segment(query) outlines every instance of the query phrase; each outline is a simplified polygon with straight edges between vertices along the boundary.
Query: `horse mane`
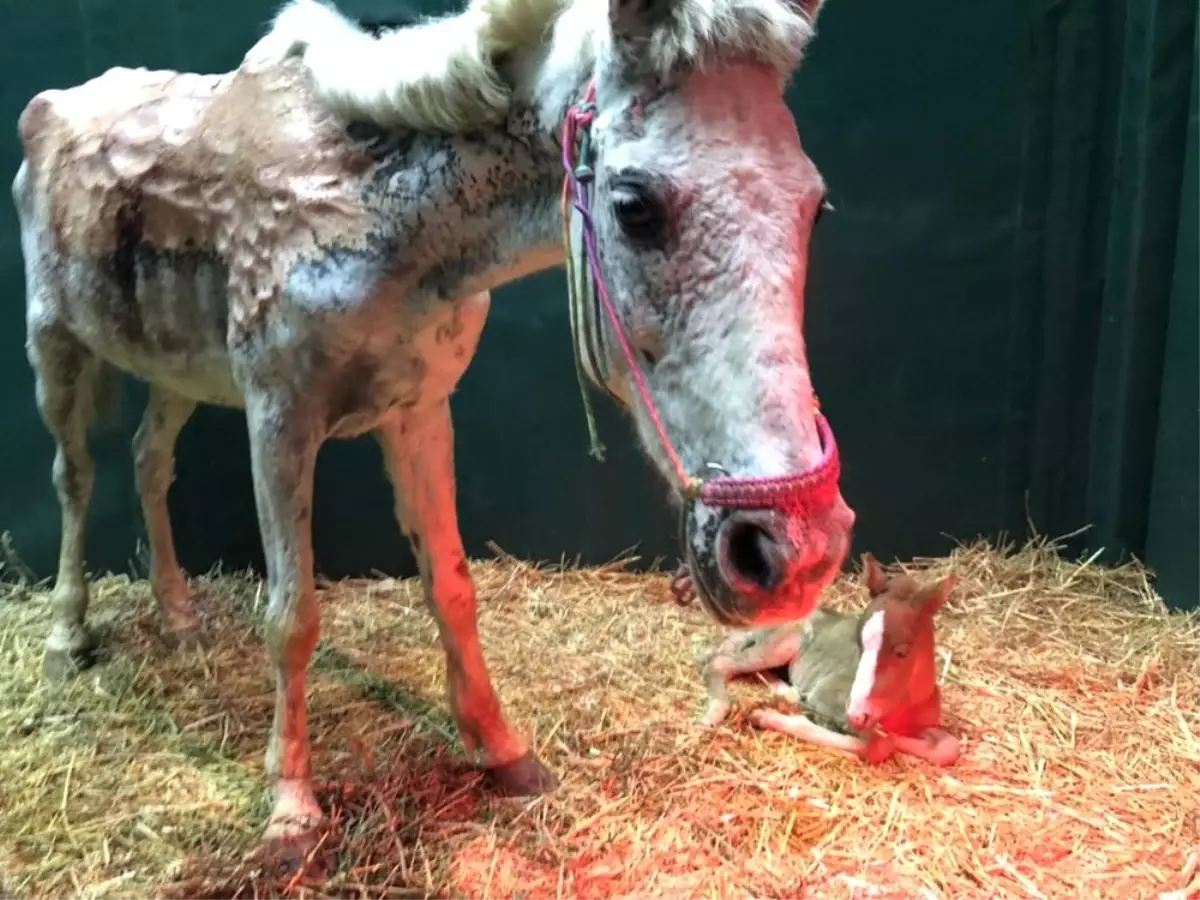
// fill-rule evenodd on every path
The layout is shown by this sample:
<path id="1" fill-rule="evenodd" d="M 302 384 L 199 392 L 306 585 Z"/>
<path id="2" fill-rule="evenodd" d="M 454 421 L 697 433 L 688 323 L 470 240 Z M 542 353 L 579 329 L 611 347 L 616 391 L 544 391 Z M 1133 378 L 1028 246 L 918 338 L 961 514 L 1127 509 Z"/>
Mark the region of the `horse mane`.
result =
<path id="1" fill-rule="evenodd" d="M 459 133 L 497 122 L 507 114 L 515 93 L 561 93 L 565 81 L 573 88 L 611 46 L 610 0 L 470 0 L 463 11 L 388 30 L 363 29 L 325 0 L 288 0 L 277 14 L 264 40 L 285 55 L 302 56 L 318 100 L 341 115 L 387 127 Z M 804 48 L 814 34 L 814 20 L 823 0 L 647 0 L 643 5 L 670 4 L 670 14 L 659 16 L 637 49 L 638 63 L 664 79 L 679 66 L 701 66 L 723 56 L 754 56 L 788 76 L 799 64 Z M 545 56 L 528 85 L 515 84 L 503 75 L 504 61 L 544 50 Z"/>

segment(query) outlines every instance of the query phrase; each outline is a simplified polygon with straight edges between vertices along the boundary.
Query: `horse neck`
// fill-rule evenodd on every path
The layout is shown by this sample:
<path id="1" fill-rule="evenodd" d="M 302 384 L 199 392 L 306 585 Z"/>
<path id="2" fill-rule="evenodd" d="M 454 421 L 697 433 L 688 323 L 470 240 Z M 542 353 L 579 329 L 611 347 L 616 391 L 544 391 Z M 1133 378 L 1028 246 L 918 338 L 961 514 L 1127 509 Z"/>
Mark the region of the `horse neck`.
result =
<path id="1" fill-rule="evenodd" d="M 447 177 L 419 179 L 423 224 L 420 252 L 436 271 L 432 275 L 440 295 L 465 295 L 500 286 L 564 262 L 562 202 L 563 190 L 562 135 L 564 123 L 572 107 L 581 102 L 594 75 L 593 39 L 570 25 L 562 31 L 556 27 L 544 42 L 514 55 L 510 77 L 515 86 L 512 108 L 504 121 L 472 135 L 422 136 L 427 148 L 405 164 L 410 170 L 440 159 Z M 392 199 L 412 208 L 412 188 L 402 184 Z M 441 227 L 427 228 L 430 215 L 443 221 Z M 429 191 L 430 182 L 436 182 L 439 190 Z"/>
<path id="2" fill-rule="evenodd" d="M 512 106 L 504 122 L 471 135 L 423 136 L 428 148 L 417 159 L 417 166 L 441 159 L 449 177 L 436 179 L 439 191 L 429 192 L 430 177 L 421 186 L 423 217 L 444 220 L 441 228 L 420 227 L 429 245 L 421 250 L 446 282 L 451 271 L 458 275 L 459 284 L 438 283 L 439 293 L 464 295 L 490 289 L 563 263 L 563 197 L 562 129 L 570 109 L 582 100 L 595 68 L 592 40 L 583 32 L 572 26 L 562 29 L 555 27 L 543 42 L 513 56 L 509 76 L 515 86 Z"/>
<path id="3" fill-rule="evenodd" d="M 442 297 L 464 296 L 492 289 L 562 262 L 561 161 L 557 144 L 547 137 L 533 109 L 517 109 L 500 125 L 471 135 L 395 134 L 372 133 L 372 152 L 377 164 L 372 180 L 378 217 L 396 244 L 401 269 L 411 269 L 418 290 L 429 290 Z"/>

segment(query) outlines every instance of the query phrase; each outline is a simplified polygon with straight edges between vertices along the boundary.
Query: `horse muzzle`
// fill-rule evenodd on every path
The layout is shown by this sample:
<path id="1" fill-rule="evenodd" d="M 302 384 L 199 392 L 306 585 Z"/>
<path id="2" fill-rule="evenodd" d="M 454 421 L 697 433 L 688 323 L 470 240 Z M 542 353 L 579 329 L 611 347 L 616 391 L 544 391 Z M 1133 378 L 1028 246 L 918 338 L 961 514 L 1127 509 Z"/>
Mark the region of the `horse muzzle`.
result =
<path id="1" fill-rule="evenodd" d="M 713 618 L 726 627 L 761 627 L 805 619 L 815 610 L 822 590 L 835 579 L 850 549 L 854 514 L 841 498 L 819 517 L 805 517 L 768 509 L 711 509 L 696 501 L 683 509 L 683 541 L 693 587 L 700 602 Z"/>

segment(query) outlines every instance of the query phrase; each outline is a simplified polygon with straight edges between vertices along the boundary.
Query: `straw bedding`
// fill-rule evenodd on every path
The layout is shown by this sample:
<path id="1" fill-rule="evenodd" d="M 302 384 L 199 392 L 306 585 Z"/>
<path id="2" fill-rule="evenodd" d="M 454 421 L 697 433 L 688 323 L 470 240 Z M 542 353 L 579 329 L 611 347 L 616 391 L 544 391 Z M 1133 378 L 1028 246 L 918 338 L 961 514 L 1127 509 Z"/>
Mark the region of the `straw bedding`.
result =
<path id="1" fill-rule="evenodd" d="M 0 590 L 0 896 L 29 897 L 792 897 L 1195 897 L 1200 799 L 1200 629 L 1196 615 L 1168 614 L 1137 566 L 1114 569 L 1061 559 L 1049 543 L 1012 550 L 980 544 L 907 566 L 931 579 L 956 570 L 960 586 L 938 622 L 949 726 L 964 738 L 964 758 L 951 771 L 900 758 L 877 767 L 748 727 L 743 714 L 748 704 L 772 702 L 752 685 L 734 688 L 740 711 L 714 733 L 695 727 L 703 700 L 697 665 L 720 634 L 700 610 L 674 606 L 662 576 L 637 575 L 616 564 L 600 568 L 538 567 L 506 557 L 474 563 L 486 653 L 507 709 L 563 783 L 556 793 L 531 801 L 495 798 L 465 764 L 445 705 L 441 650 L 414 581 L 349 581 L 322 587 L 324 627 L 310 682 L 310 722 L 321 801 L 333 818 L 302 865 L 289 867 L 254 850 L 266 811 L 260 781 L 273 699 L 271 674 L 256 628 L 264 598 L 261 582 L 241 575 L 198 578 L 192 590 L 210 640 L 203 650 L 173 650 L 163 644 L 146 582 L 111 576 L 94 584 L 93 618 L 104 630 L 109 657 L 65 687 L 40 683 L 40 654 L 50 615 L 44 587 Z M 833 606 L 862 603 L 856 575 L 830 590 Z"/>

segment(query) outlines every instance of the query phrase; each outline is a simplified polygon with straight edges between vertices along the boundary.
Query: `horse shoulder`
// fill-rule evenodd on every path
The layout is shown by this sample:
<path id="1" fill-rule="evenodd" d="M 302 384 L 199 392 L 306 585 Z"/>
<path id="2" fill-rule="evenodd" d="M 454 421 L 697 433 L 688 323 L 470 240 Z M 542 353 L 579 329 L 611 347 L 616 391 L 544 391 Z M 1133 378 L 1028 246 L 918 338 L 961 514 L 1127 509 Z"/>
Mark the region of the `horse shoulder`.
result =
<path id="1" fill-rule="evenodd" d="M 346 123 L 322 108 L 314 97 L 305 72 L 297 59 L 287 58 L 268 64 L 246 62 L 231 78 L 228 87 L 206 112 L 202 130 L 207 142 L 196 149 L 221 161 L 197 160 L 197 168 L 211 176 L 216 169 L 225 173 L 235 192 L 223 214 L 217 247 L 231 264 L 231 318 L 239 325 L 251 327 L 285 291 L 285 286 L 298 269 L 307 268 L 310 274 L 338 270 L 343 278 L 373 268 L 381 252 L 378 238 L 380 227 L 376 210 L 363 202 L 364 186 L 379 164 L 347 137 Z"/>

